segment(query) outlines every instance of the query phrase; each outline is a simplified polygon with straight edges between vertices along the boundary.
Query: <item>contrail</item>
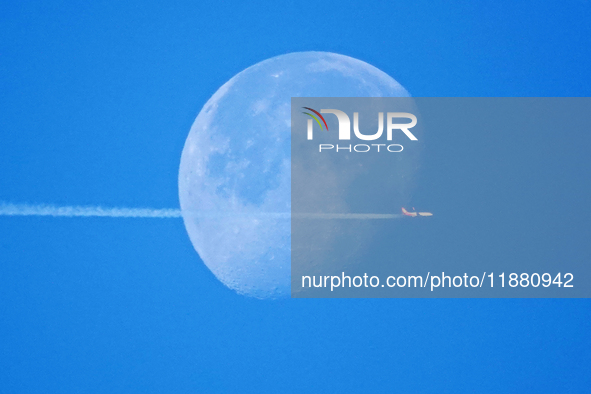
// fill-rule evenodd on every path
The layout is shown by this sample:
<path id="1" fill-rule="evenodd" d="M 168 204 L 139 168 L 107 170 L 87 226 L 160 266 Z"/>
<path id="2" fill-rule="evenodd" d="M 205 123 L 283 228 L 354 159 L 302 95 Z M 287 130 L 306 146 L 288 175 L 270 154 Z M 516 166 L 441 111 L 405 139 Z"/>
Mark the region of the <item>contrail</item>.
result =
<path id="1" fill-rule="evenodd" d="M 243 212 L 181 211 L 180 209 L 127 208 L 120 208 L 93 206 L 63 206 L 19 204 L 0 202 L 0 216 L 40 216 L 63 217 L 98 217 L 121 218 L 180 218 L 184 216 L 190 216 L 208 218 L 235 217 L 246 217 L 280 219 L 360 219 L 364 220 L 371 219 L 397 219 L 404 216 L 400 214 L 342 213 L 312 213 L 258 212 L 247 213 Z"/>
<path id="2" fill-rule="evenodd" d="M 296 219 L 365 219 L 363 220 L 372 219 L 396 219 L 401 218 L 405 215 L 399 214 L 381 214 L 359 213 L 295 213 L 290 216 Z"/>
<path id="3" fill-rule="evenodd" d="M 161 209 L 139 208 L 114 208 L 79 206 L 64 206 L 42 205 L 15 204 L 0 202 L 0 216 L 42 216 L 65 217 L 91 217 L 134 218 L 178 218 L 182 217 L 180 209 Z"/>

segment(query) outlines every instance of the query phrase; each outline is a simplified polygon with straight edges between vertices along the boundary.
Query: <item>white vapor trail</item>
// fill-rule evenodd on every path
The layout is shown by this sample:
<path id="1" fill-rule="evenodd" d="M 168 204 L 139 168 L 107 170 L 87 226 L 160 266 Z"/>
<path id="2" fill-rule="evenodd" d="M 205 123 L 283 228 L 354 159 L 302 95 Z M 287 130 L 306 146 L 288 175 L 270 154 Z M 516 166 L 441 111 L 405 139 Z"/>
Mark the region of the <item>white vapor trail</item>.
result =
<path id="1" fill-rule="evenodd" d="M 42 216 L 65 217 L 110 217 L 115 218 L 119 217 L 128 218 L 178 218 L 182 217 L 180 209 L 161 209 L 139 208 L 107 208 L 98 206 L 94 207 L 84 206 L 63 206 L 41 205 L 17 204 L 6 203 L 0 202 L 0 216 Z"/>
<path id="2" fill-rule="evenodd" d="M 183 212 L 179 209 L 126 208 L 118 208 L 94 206 L 64 206 L 42 205 L 16 204 L 0 202 L 0 216 L 40 216 L 63 217 L 98 217 L 121 218 L 182 218 L 182 215 L 208 218 L 223 217 L 248 217 L 282 219 L 366 219 L 397 219 L 404 216 L 400 214 L 372 214 L 366 213 L 362 214 L 346 213 L 289 213 L 255 212 L 251 213 L 237 212 Z"/>

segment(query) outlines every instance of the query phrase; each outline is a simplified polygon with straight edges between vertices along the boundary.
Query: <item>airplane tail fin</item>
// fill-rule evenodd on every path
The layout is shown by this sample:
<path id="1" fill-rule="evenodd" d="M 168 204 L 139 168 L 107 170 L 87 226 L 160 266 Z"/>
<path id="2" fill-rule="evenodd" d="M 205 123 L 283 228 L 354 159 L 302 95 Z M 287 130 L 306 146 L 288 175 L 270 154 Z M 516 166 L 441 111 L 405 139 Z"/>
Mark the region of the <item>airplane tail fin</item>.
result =
<path id="1" fill-rule="evenodd" d="M 417 216 L 417 214 L 413 212 L 414 213 L 409 212 L 403 207 L 401 207 L 403 215 L 412 217 Z"/>

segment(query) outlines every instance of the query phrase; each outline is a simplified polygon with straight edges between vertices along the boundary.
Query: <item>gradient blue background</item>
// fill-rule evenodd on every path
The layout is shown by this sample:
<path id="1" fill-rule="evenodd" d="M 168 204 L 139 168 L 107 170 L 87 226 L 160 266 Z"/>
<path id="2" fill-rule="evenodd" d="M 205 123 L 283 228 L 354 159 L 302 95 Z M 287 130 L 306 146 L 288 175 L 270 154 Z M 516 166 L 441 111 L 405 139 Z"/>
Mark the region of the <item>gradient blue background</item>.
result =
<path id="1" fill-rule="evenodd" d="M 591 385 L 591 301 L 585 300 L 309 300 L 259 301 L 238 296 L 220 284 L 197 258 L 180 220 L 120 219 L 1 218 L 0 223 L 0 392 L 88 392 L 107 393 L 266 392 L 588 392 Z M 138 207 L 178 207 L 177 170 L 184 141 L 195 116 L 209 97 L 234 74 L 261 60 L 288 52 L 310 50 L 332 51 L 364 60 L 394 77 L 415 96 L 588 96 L 591 89 L 591 4 L 587 1 L 390 2 L 247 3 L 201 2 L 29 2 L 3 1 L 0 11 L 0 201 Z M 426 156 L 419 200 L 428 202 L 429 186 L 445 190 L 446 174 Z M 549 180 L 523 177 L 509 180 L 532 190 Z M 591 161 L 569 163 L 569 154 L 562 156 L 564 166 L 588 173 Z M 466 243 L 478 242 L 478 235 L 463 230 Z M 573 142 L 573 150 L 589 145 L 589 139 Z M 584 196 L 570 196 L 567 184 L 560 195 L 581 200 Z M 441 193 L 454 205 L 453 193 Z M 589 222 L 578 222 L 586 235 Z"/>

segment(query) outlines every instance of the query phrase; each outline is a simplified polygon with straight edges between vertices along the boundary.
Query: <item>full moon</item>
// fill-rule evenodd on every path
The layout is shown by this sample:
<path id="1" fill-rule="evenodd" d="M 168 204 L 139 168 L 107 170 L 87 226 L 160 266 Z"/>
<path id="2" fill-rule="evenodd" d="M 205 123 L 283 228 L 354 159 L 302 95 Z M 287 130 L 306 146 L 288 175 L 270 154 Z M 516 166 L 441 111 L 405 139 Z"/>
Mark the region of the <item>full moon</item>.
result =
<path id="1" fill-rule="evenodd" d="M 207 102 L 193 123 L 182 152 L 179 174 L 179 198 L 185 226 L 193 246 L 205 264 L 223 284 L 241 294 L 258 298 L 280 298 L 290 296 L 291 225 L 289 215 L 291 207 L 290 120 L 291 97 L 409 97 L 408 92 L 393 78 L 367 63 L 347 56 L 324 52 L 302 52 L 283 55 L 268 59 L 252 66 L 237 74 L 222 86 Z"/>

